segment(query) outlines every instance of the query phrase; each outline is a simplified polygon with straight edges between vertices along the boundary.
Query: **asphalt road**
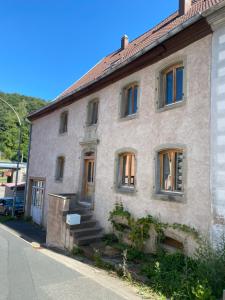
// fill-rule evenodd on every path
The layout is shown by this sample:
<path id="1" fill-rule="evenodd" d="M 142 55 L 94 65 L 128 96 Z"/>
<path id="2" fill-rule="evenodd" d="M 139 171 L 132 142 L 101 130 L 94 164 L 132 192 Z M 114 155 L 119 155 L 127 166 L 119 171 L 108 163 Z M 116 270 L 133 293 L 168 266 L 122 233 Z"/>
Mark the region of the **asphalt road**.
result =
<path id="1" fill-rule="evenodd" d="M 78 267 L 74 269 L 52 258 L 41 251 L 34 248 L 23 240 L 11 234 L 0 226 L 0 300 L 28 300 L 39 299 L 43 300 L 47 299 L 66 300 L 86 300 L 90 299 L 97 300 L 113 300 L 136 299 L 136 297 L 120 295 L 119 286 L 114 288 L 108 288 L 107 280 L 110 284 L 110 279 L 105 279 L 103 283 L 99 282 L 88 276 L 86 276 L 84 271 L 80 272 Z"/>

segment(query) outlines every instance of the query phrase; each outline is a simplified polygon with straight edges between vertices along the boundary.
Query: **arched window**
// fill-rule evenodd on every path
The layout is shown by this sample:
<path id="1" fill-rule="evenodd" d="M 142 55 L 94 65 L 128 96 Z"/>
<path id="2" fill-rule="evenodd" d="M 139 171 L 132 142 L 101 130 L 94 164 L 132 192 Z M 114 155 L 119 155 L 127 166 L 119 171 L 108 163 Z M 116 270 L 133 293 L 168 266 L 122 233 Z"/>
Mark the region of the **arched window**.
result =
<path id="1" fill-rule="evenodd" d="M 162 71 L 161 70 L 160 77 L 160 102 L 159 104 L 160 108 L 174 104 L 183 100 L 184 98 L 184 66 L 182 62 L 171 65 Z"/>
<path id="2" fill-rule="evenodd" d="M 123 90 L 123 94 L 121 106 L 121 117 L 125 117 L 136 114 L 138 109 L 138 98 L 139 88 L 137 83 L 132 83 L 124 88 Z"/>
<path id="3" fill-rule="evenodd" d="M 135 187 L 136 177 L 136 173 L 135 158 L 135 154 L 130 152 L 125 152 L 127 153 L 121 153 L 119 156 L 119 182 L 118 180 L 119 187 L 124 187 L 133 188 Z"/>
<path id="4" fill-rule="evenodd" d="M 60 118 L 60 122 L 59 133 L 61 134 L 66 133 L 68 128 L 67 129 L 68 125 L 68 113 L 69 112 L 65 111 L 61 113 Z"/>

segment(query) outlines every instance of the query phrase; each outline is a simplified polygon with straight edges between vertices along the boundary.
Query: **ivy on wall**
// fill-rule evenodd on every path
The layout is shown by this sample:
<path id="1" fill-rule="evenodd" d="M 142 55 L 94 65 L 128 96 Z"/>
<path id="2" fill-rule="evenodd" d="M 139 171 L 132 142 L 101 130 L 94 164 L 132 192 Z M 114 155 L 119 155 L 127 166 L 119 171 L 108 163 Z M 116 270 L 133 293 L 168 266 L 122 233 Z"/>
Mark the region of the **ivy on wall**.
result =
<path id="1" fill-rule="evenodd" d="M 165 236 L 164 232 L 166 228 L 171 228 L 182 232 L 189 235 L 198 242 L 200 240 L 200 236 L 197 230 L 191 227 L 184 224 L 175 223 L 171 224 L 161 222 L 159 219 L 154 217 L 150 215 L 137 219 L 132 216 L 129 211 L 125 210 L 122 203 L 117 202 L 113 211 L 110 212 L 109 220 L 113 227 L 113 229 L 119 232 L 120 237 L 122 237 L 122 233 L 127 233 L 132 246 L 139 250 L 143 250 L 145 243 L 150 237 L 151 229 L 154 229 L 157 234 L 157 243 L 158 245 L 164 240 Z"/>

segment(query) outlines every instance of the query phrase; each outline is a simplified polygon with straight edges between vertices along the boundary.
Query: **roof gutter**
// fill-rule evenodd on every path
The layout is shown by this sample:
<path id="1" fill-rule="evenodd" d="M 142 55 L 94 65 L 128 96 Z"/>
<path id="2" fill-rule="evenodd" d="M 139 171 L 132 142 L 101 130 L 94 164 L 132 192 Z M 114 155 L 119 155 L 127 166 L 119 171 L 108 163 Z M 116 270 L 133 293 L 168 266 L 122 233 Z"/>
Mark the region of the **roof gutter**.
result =
<path id="1" fill-rule="evenodd" d="M 40 113 L 48 108 L 53 106 L 57 103 L 62 101 L 70 96 L 71 96 L 84 89 L 94 84 L 100 80 L 108 76 L 117 70 L 127 65 L 135 60 L 147 52 L 158 46 L 170 38 L 174 36 L 185 29 L 186 28 L 192 25 L 201 19 L 207 17 L 219 9 L 225 6 L 225 1 L 224 1 L 213 6 L 202 13 L 198 13 L 192 17 L 176 27 L 161 37 L 159 39 L 143 49 L 125 61 L 113 67 L 107 71 L 101 76 L 98 77 L 94 80 L 85 85 L 82 86 L 67 94 L 63 96 L 60 96 L 55 100 L 49 104 L 42 108 L 32 113 L 28 116 L 28 119 L 32 119 L 35 115 Z"/>

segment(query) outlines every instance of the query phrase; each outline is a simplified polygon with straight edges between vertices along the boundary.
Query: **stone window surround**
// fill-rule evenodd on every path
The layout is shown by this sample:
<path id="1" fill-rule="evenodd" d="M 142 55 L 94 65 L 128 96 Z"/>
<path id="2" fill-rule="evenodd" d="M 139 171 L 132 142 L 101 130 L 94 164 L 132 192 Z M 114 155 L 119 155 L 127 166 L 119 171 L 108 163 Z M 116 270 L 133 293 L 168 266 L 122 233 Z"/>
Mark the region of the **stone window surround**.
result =
<path id="1" fill-rule="evenodd" d="M 179 55 L 181 56 L 172 57 L 174 58 L 165 59 L 163 63 L 161 63 L 159 68 L 157 68 L 155 76 L 156 80 L 155 87 L 156 85 L 155 94 L 155 100 L 156 98 L 155 105 L 155 110 L 157 113 L 161 112 L 180 107 L 186 104 L 187 98 L 187 84 L 188 86 L 187 79 L 187 56 L 183 55 Z M 168 68 L 181 62 L 184 68 L 183 77 L 183 94 L 184 92 L 183 100 L 174 103 L 170 105 L 166 105 L 162 107 L 158 106 L 162 100 L 162 73 Z"/>
<path id="2" fill-rule="evenodd" d="M 116 193 L 131 195 L 131 196 L 136 195 L 137 191 L 137 150 L 133 149 L 135 148 L 122 148 L 118 150 L 115 152 L 114 175 L 114 189 Z M 126 152 L 133 153 L 135 156 L 135 175 L 134 188 L 128 187 L 124 187 L 119 185 L 119 181 L 120 175 L 119 176 L 120 166 L 120 159 L 119 159 L 121 154 L 125 153 Z"/>
<path id="3" fill-rule="evenodd" d="M 58 135 L 61 136 L 68 135 L 68 131 L 69 117 L 69 110 L 67 109 L 63 109 L 65 110 L 61 111 L 60 115 L 60 119 L 59 126 Z M 62 116 L 64 113 L 67 113 L 67 130 L 65 132 L 61 132 L 61 128 Z"/>
<path id="4" fill-rule="evenodd" d="M 186 203 L 186 197 L 187 175 L 187 149 L 186 145 L 177 143 L 178 144 L 163 144 L 158 147 L 155 148 L 154 153 L 155 151 L 154 158 L 154 165 L 153 163 L 154 168 L 153 172 L 154 176 L 154 180 L 153 193 L 152 198 L 155 200 L 161 200 L 165 201 L 174 202 Z M 183 182 L 183 192 L 160 192 L 159 170 L 159 152 L 160 152 L 169 149 L 182 149 L 183 153 L 183 168 L 182 172 Z"/>
<path id="5" fill-rule="evenodd" d="M 88 127 L 92 127 L 94 128 L 98 126 L 99 122 L 99 110 L 100 104 L 99 97 L 92 97 L 88 102 L 86 108 L 86 119 L 85 126 Z M 93 102 L 98 102 L 98 109 L 97 116 L 98 114 L 98 119 L 96 124 L 92 124 L 90 123 L 91 111 L 90 107 Z"/>
<path id="6" fill-rule="evenodd" d="M 123 86 L 120 93 L 119 106 L 119 116 L 118 121 L 126 121 L 134 119 L 138 117 L 139 116 L 140 102 L 141 93 L 140 84 L 140 80 L 132 80 L 128 83 L 127 83 L 124 85 Z M 125 102 L 124 94 L 124 90 L 130 86 L 132 85 L 137 85 L 138 87 L 137 104 L 137 112 L 134 114 L 129 115 L 127 116 L 123 116 L 124 106 L 124 100 Z"/>
<path id="7" fill-rule="evenodd" d="M 65 165 L 66 159 L 64 154 L 60 154 L 56 157 L 55 168 L 55 176 L 54 176 L 56 184 L 57 183 L 62 183 L 64 178 L 65 172 Z M 59 179 L 58 177 L 57 179 L 58 161 L 59 158 L 63 158 L 64 159 L 63 172 L 63 177 Z"/>

